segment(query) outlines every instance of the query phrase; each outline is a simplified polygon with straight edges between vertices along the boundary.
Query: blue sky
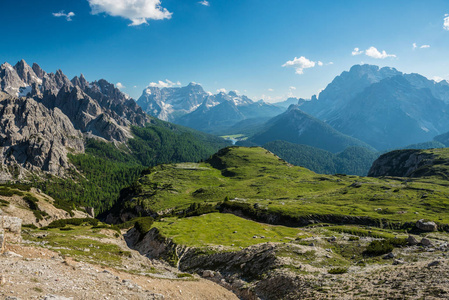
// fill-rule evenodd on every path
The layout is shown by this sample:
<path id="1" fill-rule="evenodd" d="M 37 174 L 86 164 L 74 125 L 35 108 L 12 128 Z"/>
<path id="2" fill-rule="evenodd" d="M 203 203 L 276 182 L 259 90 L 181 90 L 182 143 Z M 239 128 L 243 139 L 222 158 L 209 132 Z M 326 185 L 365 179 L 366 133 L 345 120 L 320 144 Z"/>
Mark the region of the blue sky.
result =
<path id="1" fill-rule="evenodd" d="M 220 89 L 236 90 L 256 100 L 262 98 L 271 101 L 283 100 L 290 96 L 309 98 L 320 91 L 335 77 L 355 64 L 365 63 L 394 67 L 406 73 L 419 73 L 429 78 L 449 78 L 449 11 L 449 2 L 445 0 L 412 1 L 322 0 L 311 1 L 289 0 L 210 0 L 206 1 L 192 0 L 19 0 L 15 1 L 3 0 L 0 4 L 0 11 L 3 27 L 0 48 L 0 61 L 14 64 L 23 57 L 28 63 L 36 62 L 49 73 L 60 69 L 71 78 L 82 73 L 90 81 L 103 78 L 113 83 L 121 83 L 123 91 L 137 99 L 149 83 L 165 85 L 187 84 L 192 81 L 202 84 L 205 90 L 215 93 Z"/>

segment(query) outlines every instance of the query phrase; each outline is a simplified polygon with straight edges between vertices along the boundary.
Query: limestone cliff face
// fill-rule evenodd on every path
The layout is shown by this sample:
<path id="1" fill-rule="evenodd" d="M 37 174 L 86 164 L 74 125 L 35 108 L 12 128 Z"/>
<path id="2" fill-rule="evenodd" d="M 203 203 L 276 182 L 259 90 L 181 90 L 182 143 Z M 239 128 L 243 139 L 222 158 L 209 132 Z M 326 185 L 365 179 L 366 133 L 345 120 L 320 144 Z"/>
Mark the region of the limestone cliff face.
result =
<path id="1" fill-rule="evenodd" d="M 69 166 L 67 155 L 68 151 L 79 153 L 84 152 L 83 135 L 100 138 L 115 142 L 124 142 L 131 138 L 130 125 L 143 126 L 150 121 L 148 117 L 133 100 L 105 80 L 101 80 L 90 83 L 82 75 L 71 80 L 60 70 L 55 73 L 47 73 L 36 64 L 31 67 L 23 59 L 14 66 L 4 62 L 0 67 L 0 155 L 1 163 L 0 180 L 8 180 L 12 178 L 21 178 L 30 170 L 43 170 L 62 177 Z"/>
<path id="2" fill-rule="evenodd" d="M 58 109 L 50 110 L 40 103 L 30 98 L 24 98 L 18 99 L 2 93 L 0 93 L 0 157 L 2 166 L 1 179 L 6 180 L 25 175 L 25 170 L 40 170 L 47 171 L 56 175 L 62 176 L 65 170 L 69 165 L 67 154 L 70 149 L 75 153 L 84 152 L 83 138 L 82 133 L 74 128 L 69 118 Z M 15 166 L 20 168 L 11 168 L 7 166 Z"/>
<path id="3" fill-rule="evenodd" d="M 430 175 L 428 168 L 434 165 L 435 159 L 436 158 L 432 153 L 428 153 L 421 150 L 397 150 L 385 154 L 379 157 L 373 164 L 368 174 L 371 177 L 389 176 L 406 177 L 418 177 L 426 174 Z"/>

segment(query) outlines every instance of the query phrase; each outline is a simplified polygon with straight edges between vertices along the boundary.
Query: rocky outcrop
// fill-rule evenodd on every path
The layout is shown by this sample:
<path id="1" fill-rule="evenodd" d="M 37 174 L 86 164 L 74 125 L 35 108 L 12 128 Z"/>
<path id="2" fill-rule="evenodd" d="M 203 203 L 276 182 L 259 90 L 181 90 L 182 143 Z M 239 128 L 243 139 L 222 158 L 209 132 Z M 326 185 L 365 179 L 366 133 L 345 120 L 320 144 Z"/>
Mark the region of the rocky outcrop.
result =
<path id="1" fill-rule="evenodd" d="M 31 67 L 22 59 L 14 67 L 7 63 L 0 65 L 0 169 L 0 180 L 9 180 L 23 177 L 27 170 L 43 170 L 62 177 L 69 166 L 67 154 L 70 150 L 76 153 L 84 152 L 83 134 L 95 138 L 100 138 L 115 142 L 124 142 L 132 137 L 130 125 L 143 126 L 150 121 L 148 117 L 133 99 L 123 93 L 105 80 L 101 80 L 90 83 L 82 75 L 71 80 L 59 69 L 54 73 L 47 73 L 36 64 Z"/>
<path id="2" fill-rule="evenodd" d="M 22 220 L 16 217 L 6 216 L 0 214 L 0 253 L 3 253 L 5 246 L 7 242 L 11 242 L 16 243 L 21 242 L 21 232 Z"/>
<path id="3" fill-rule="evenodd" d="M 389 176 L 406 177 L 418 177 L 422 175 L 425 168 L 433 165 L 435 160 L 434 155 L 418 150 L 396 150 L 382 155 L 374 162 L 368 174 L 371 177 Z"/>
<path id="4" fill-rule="evenodd" d="M 18 99 L 4 94 L 0 94 L 0 158 L 3 168 L 3 180 L 5 176 L 11 179 L 24 176 L 24 169 L 31 170 L 43 170 L 58 175 L 63 175 L 65 170 L 69 165 L 67 154 L 70 151 L 77 153 L 84 151 L 83 139 L 81 132 L 75 129 L 69 118 L 58 109 L 50 110 L 40 103 L 30 98 L 26 98 Z M 18 174 L 14 174 L 7 166 L 19 166 Z"/>

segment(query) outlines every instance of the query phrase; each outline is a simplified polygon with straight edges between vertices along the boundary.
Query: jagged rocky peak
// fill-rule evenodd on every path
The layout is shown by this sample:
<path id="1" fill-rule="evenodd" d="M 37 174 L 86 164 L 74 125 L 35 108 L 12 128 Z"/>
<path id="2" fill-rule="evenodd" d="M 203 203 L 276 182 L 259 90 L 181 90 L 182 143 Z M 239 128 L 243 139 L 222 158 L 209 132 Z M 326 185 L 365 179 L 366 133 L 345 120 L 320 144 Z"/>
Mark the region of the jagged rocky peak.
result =
<path id="1" fill-rule="evenodd" d="M 71 80 L 72 84 L 79 87 L 83 90 L 84 90 L 89 87 L 89 83 L 85 78 L 83 74 L 81 74 L 80 77 L 76 76 Z"/>
<path id="2" fill-rule="evenodd" d="M 30 86 L 35 83 L 38 84 L 42 84 L 42 79 L 37 76 L 32 68 L 22 59 L 22 60 L 17 63 L 14 67 L 19 77 L 21 78 L 24 83 Z"/>
<path id="3" fill-rule="evenodd" d="M 47 73 L 43 70 L 42 69 L 37 63 L 33 63 L 32 68 L 34 72 L 38 78 L 43 79 L 46 74 Z"/>

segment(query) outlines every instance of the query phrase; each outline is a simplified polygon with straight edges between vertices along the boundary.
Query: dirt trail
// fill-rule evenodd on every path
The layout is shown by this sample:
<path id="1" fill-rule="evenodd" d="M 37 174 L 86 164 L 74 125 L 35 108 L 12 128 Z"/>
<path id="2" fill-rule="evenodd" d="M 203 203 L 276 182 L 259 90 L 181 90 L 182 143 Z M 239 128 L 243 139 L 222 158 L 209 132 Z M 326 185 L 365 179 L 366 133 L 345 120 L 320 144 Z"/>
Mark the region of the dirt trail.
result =
<path id="1" fill-rule="evenodd" d="M 0 299 L 4 299 L 9 296 L 21 299 L 42 299 L 51 295 L 75 299 L 218 299 L 238 299 L 233 293 L 214 283 L 203 279 L 187 280 L 171 280 L 131 274 L 106 267 L 75 261 L 70 258 L 64 258 L 57 253 L 47 249 L 16 245 L 9 245 L 6 253 L 0 257 Z"/>

